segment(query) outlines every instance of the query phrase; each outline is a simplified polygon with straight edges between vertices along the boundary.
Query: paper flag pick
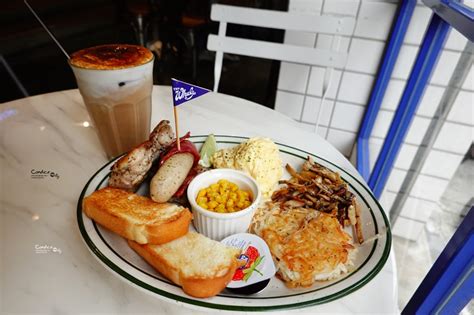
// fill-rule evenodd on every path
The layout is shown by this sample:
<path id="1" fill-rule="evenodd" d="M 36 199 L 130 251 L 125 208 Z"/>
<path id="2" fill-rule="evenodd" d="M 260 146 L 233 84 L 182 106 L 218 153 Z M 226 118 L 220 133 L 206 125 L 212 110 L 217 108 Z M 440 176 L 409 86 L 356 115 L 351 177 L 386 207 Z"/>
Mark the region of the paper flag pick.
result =
<path id="1" fill-rule="evenodd" d="M 183 103 L 199 97 L 211 91 L 210 90 L 194 85 L 174 79 L 172 79 L 172 84 L 173 102 L 175 107 Z"/>

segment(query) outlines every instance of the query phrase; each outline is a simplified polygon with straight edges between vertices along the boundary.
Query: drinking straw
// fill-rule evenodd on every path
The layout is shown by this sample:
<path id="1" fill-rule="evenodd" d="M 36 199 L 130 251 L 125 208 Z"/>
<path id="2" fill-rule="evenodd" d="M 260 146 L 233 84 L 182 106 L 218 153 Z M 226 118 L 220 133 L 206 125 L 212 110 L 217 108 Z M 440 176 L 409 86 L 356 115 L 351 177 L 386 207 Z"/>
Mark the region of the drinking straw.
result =
<path id="1" fill-rule="evenodd" d="M 38 21 L 49 35 L 52 39 L 57 45 L 67 58 L 67 59 L 71 59 L 69 55 L 62 46 L 56 38 L 48 28 L 42 21 L 35 11 L 34 10 L 27 1 L 28 0 L 24 0 L 25 5 L 26 5 Z"/>

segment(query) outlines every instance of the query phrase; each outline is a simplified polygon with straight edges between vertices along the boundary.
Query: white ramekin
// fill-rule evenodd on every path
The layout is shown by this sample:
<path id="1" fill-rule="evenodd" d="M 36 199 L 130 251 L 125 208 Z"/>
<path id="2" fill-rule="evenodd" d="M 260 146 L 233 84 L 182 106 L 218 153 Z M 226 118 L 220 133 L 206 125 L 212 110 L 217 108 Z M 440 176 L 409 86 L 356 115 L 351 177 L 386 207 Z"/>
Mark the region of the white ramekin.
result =
<path id="1" fill-rule="evenodd" d="M 231 169 L 214 169 L 200 174 L 193 179 L 187 190 L 187 196 L 192 208 L 193 214 L 193 223 L 198 232 L 212 239 L 219 241 L 230 235 L 238 233 L 246 232 L 251 222 L 253 216 L 261 200 L 261 192 L 256 181 L 251 177 L 243 172 Z M 239 189 L 250 190 L 253 196 L 253 202 L 249 207 L 237 212 L 229 213 L 218 213 L 207 210 L 199 206 L 196 202 L 196 198 L 199 190 L 208 187 L 221 179 L 225 179 L 239 186 Z"/>

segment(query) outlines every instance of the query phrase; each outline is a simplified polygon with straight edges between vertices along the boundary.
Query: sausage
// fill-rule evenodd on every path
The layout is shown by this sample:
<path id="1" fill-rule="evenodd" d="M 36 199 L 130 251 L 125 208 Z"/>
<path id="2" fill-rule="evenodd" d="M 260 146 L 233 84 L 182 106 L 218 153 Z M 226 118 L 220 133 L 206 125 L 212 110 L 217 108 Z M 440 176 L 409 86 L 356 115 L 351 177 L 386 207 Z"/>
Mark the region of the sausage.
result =
<path id="1" fill-rule="evenodd" d="M 167 159 L 161 166 L 152 179 L 150 185 L 150 191 L 151 199 L 160 203 L 166 202 L 176 193 L 183 183 L 194 164 L 194 156 L 190 153 L 177 153 Z"/>

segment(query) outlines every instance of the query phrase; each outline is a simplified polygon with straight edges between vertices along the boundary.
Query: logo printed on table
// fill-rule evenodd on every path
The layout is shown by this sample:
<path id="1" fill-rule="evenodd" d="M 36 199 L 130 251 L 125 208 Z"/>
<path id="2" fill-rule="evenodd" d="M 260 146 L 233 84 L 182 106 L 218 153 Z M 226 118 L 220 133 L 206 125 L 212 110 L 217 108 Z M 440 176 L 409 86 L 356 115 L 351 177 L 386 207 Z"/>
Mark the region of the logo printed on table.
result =
<path id="1" fill-rule="evenodd" d="M 41 244 L 35 244 L 34 248 L 36 254 L 42 254 L 53 253 L 62 254 L 62 250 L 58 247 L 52 246 L 53 245 Z"/>
<path id="2" fill-rule="evenodd" d="M 183 103 L 188 101 L 199 97 L 211 91 L 210 90 L 194 85 L 181 81 L 172 78 L 172 82 L 173 102 L 175 107 Z"/>
<path id="3" fill-rule="evenodd" d="M 31 172 L 31 178 L 34 179 L 41 179 L 45 178 L 50 177 L 58 179 L 60 178 L 59 174 L 50 170 L 46 170 L 42 169 L 41 170 L 31 169 L 30 174 Z"/>

